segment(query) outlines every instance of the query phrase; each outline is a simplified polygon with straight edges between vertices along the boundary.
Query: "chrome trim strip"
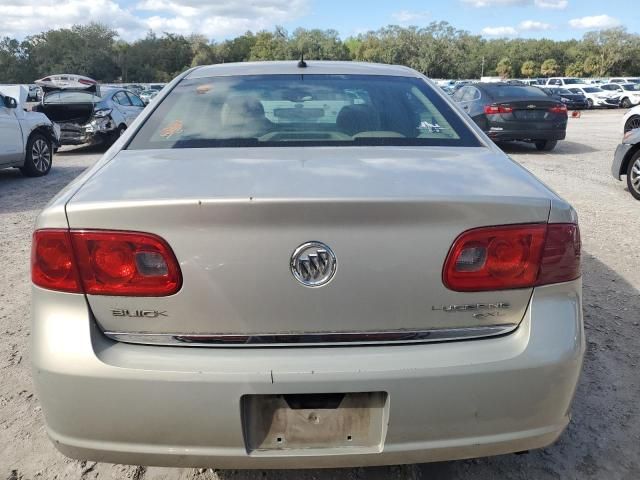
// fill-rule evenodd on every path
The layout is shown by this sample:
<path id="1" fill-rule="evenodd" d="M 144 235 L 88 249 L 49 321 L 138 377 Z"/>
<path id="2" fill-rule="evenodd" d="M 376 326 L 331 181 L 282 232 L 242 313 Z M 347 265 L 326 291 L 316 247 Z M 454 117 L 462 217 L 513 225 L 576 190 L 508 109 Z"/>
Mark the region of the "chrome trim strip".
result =
<path id="1" fill-rule="evenodd" d="M 234 347 L 317 346 L 406 344 L 429 343 L 475 339 L 503 335 L 514 331 L 518 326 L 517 324 L 487 325 L 486 326 L 445 329 L 360 332 L 324 332 L 297 334 L 292 333 L 239 335 L 229 334 L 163 334 L 139 332 L 135 333 L 112 332 L 108 331 L 103 333 L 108 337 L 119 342 L 149 345 L 209 347 L 215 346 Z"/>

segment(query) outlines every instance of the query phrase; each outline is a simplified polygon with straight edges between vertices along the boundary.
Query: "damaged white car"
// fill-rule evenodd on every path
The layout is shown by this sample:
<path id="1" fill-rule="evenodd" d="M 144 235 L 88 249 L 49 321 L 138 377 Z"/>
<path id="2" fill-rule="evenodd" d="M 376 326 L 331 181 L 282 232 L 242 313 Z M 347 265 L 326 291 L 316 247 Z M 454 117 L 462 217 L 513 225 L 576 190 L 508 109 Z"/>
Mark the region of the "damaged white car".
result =
<path id="1" fill-rule="evenodd" d="M 61 145 L 70 145 L 111 143 L 119 137 L 144 108 L 145 104 L 137 95 L 124 89 L 112 88 L 100 88 L 95 81 L 81 76 L 84 81 L 70 82 L 53 81 L 53 77 L 46 77 L 35 82 L 44 90 L 44 96 L 37 110 L 45 114 L 61 128 Z"/>
<path id="2" fill-rule="evenodd" d="M 45 175 L 50 171 L 54 151 L 59 145 L 60 130 L 44 114 L 25 111 L 23 106 L 29 93 L 25 87 L 17 86 L 0 87 L 0 168 L 18 167 L 24 175 L 34 177 Z"/>

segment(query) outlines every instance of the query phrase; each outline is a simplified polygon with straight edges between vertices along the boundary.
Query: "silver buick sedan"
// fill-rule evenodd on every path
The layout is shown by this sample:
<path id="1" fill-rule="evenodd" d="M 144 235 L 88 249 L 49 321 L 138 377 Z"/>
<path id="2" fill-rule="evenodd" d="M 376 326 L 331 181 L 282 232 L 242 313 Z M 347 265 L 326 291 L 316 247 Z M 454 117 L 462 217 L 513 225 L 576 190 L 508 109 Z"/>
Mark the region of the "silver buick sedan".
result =
<path id="1" fill-rule="evenodd" d="M 409 68 L 371 64 L 305 61 L 216 65 L 191 69 L 170 83 L 97 164 L 57 196 L 38 217 L 32 250 L 33 373 L 50 436 L 57 448 L 72 458 L 130 464 L 232 468 L 307 468 L 415 463 L 502 454 L 544 447 L 555 441 L 566 427 L 584 353 L 579 229 L 573 208 L 498 149 L 435 84 Z"/>

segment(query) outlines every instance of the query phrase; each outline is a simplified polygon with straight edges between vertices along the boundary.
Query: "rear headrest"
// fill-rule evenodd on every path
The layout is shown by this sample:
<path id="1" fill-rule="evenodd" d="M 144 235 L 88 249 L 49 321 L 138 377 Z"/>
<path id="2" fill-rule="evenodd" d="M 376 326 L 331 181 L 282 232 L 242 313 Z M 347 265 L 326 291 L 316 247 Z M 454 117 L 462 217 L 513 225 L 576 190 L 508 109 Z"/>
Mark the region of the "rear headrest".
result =
<path id="1" fill-rule="evenodd" d="M 221 122 L 224 127 L 243 126 L 258 121 L 263 121 L 266 119 L 263 105 L 257 98 L 242 96 L 230 97 L 221 109 Z"/>
<path id="2" fill-rule="evenodd" d="M 369 131 L 375 131 L 380 129 L 380 121 L 376 111 L 370 105 L 349 105 L 342 108 L 339 113 L 336 120 L 336 124 L 339 130 L 347 134 L 352 136 L 358 133 Z"/>

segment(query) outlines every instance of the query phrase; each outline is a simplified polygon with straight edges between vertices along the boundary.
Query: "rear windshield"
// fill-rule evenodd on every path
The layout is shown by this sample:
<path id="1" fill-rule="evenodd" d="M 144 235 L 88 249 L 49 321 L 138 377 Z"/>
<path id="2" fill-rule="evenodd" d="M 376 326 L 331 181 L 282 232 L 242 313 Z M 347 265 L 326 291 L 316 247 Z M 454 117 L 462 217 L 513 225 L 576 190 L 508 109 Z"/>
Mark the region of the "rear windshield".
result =
<path id="1" fill-rule="evenodd" d="M 595 93 L 604 92 L 604 90 L 598 87 L 587 87 L 583 88 L 584 92 L 589 93 Z"/>
<path id="2" fill-rule="evenodd" d="M 494 85 L 487 85 L 483 88 L 492 98 L 506 98 L 529 97 L 545 97 L 548 95 L 537 87 L 509 85 L 501 85 L 498 84 Z"/>
<path id="3" fill-rule="evenodd" d="M 44 103 L 49 104 L 53 104 L 62 103 L 66 104 L 75 103 L 98 103 L 102 99 L 93 92 L 79 91 L 63 90 L 61 91 L 55 91 L 47 94 L 44 99 Z"/>
<path id="4" fill-rule="evenodd" d="M 423 80 L 415 78 L 387 76 L 343 75 L 265 75 L 217 77 L 182 81 L 157 107 L 130 143 L 129 149 L 152 149 L 208 147 L 369 145 L 480 146 L 479 142 L 452 107 Z"/>
<path id="5" fill-rule="evenodd" d="M 567 85 L 575 85 L 584 83 L 584 81 L 579 79 L 573 78 L 566 78 L 568 79 L 564 79 L 564 84 Z"/>

